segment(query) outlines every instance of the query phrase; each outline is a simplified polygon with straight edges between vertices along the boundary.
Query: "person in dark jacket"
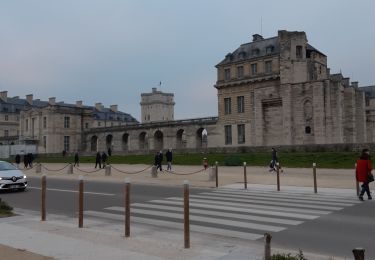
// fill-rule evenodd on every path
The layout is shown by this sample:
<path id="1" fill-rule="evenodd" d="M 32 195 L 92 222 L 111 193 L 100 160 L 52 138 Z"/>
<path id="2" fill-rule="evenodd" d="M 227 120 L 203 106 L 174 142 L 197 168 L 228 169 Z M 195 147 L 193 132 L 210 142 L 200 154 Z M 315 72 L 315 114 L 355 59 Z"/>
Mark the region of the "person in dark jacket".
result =
<path id="1" fill-rule="evenodd" d="M 31 153 L 28 154 L 28 159 L 29 167 L 32 168 L 33 167 L 33 163 L 34 159 L 35 159 L 33 154 Z"/>
<path id="2" fill-rule="evenodd" d="M 18 169 L 19 167 L 19 165 L 21 161 L 21 157 L 18 153 L 15 157 L 15 162 Z"/>
<path id="3" fill-rule="evenodd" d="M 368 175 L 371 174 L 372 169 L 371 158 L 368 149 L 363 149 L 363 150 L 360 157 L 357 161 L 356 168 L 356 178 L 358 182 L 364 183 L 360 186 L 362 187 L 359 197 L 360 200 L 363 201 L 363 196 L 366 191 L 367 196 L 370 201 L 372 198 L 371 193 L 369 188 L 369 184 Z"/>
<path id="4" fill-rule="evenodd" d="M 76 152 L 74 158 L 74 166 L 78 165 L 76 166 L 79 167 L 79 156 L 78 152 Z"/>
<path id="5" fill-rule="evenodd" d="M 277 152 L 275 148 L 272 148 L 271 155 L 270 170 L 271 171 L 275 171 L 277 162 L 278 162 Z"/>
<path id="6" fill-rule="evenodd" d="M 161 172 L 162 170 L 162 156 L 163 156 L 161 152 L 157 152 L 157 153 L 154 158 L 154 165 L 156 166 L 156 170 L 160 169 Z"/>
<path id="7" fill-rule="evenodd" d="M 172 150 L 170 147 L 166 153 L 167 167 L 167 171 L 171 171 L 172 169 L 172 161 L 173 157 Z"/>
<path id="8" fill-rule="evenodd" d="M 96 157 L 95 163 L 95 167 L 96 169 L 98 165 L 100 170 L 101 166 L 101 160 L 102 160 L 100 152 L 97 152 Z"/>
<path id="9" fill-rule="evenodd" d="M 23 159 L 24 164 L 24 168 L 28 168 L 29 163 L 28 154 L 24 154 Z"/>
<path id="10" fill-rule="evenodd" d="M 107 158 L 108 158 L 106 153 L 104 152 L 103 152 L 101 157 L 103 166 L 103 168 L 105 168 L 107 160 Z"/>

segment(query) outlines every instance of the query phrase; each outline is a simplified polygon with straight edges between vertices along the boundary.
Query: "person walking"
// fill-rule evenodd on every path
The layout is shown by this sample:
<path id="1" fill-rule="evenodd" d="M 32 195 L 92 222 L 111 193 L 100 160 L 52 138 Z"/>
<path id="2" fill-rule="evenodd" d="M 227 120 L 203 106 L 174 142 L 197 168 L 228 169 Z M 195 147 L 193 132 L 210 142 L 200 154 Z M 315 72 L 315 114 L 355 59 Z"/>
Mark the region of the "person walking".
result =
<path id="1" fill-rule="evenodd" d="M 372 198 L 371 193 L 369 187 L 369 182 L 373 181 L 374 179 L 372 173 L 371 174 L 372 168 L 371 159 L 370 154 L 368 149 L 363 149 L 360 157 L 357 161 L 356 168 L 356 178 L 358 182 L 362 182 L 361 189 L 361 191 L 359 195 L 359 200 L 364 201 L 363 196 L 365 192 L 366 192 L 368 199 L 371 200 Z"/>
<path id="2" fill-rule="evenodd" d="M 105 152 L 103 152 L 101 157 L 102 163 L 103 168 L 105 168 L 108 156 L 107 155 Z"/>
<path id="3" fill-rule="evenodd" d="M 78 152 L 76 152 L 74 158 L 74 168 L 77 164 L 77 167 L 79 167 L 79 156 Z"/>
<path id="4" fill-rule="evenodd" d="M 154 159 L 154 164 L 156 167 L 156 172 L 159 168 L 161 172 L 162 170 L 162 156 L 163 156 L 160 151 L 158 151 L 155 156 Z M 161 157 L 160 155 L 161 153 Z"/>
<path id="5" fill-rule="evenodd" d="M 24 164 L 24 168 L 28 168 L 29 163 L 28 154 L 24 154 L 23 159 Z"/>
<path id="6" fill-rule="evenodd" d="M 270 169 L 269 171 L 271 172 L 276 170 L 276 166 L 278 161 L 277 152 L 275 148 L 272 148 L 271 155 Z"/>
<path id="7" fill-rule="evenodd" d="M 19 166 L 21 161 L 21 157 L 18 153 L 15 157 L 15 162 L 18 169 L 19 169 Z"/>
<path id="8" fill-rule="evenodd" d="M 100 170 L 101 167 L 101 158 L 102 160 L 100 152 L 97 152 L 95 162 L 95 167 L 96 169 L 98 165 Z"/>
<path id="9" fill-rule="evenodd" d="M 168 152 L 167 150 L 165 157 L 166 155 L 167 165 L 167 171 L 171 171 L 172 169 L 172 162 L 173 156 L 171 147 L 169 150 L 168 148 Z"/>
<path id="10" fill-rule="evenodd" d="M 33 154 L 31 153 L 28 154 L 28 159 L 29 167 L 32 168 L 33 167 L 33 163 L 34 159 L 35 159 Z"/>

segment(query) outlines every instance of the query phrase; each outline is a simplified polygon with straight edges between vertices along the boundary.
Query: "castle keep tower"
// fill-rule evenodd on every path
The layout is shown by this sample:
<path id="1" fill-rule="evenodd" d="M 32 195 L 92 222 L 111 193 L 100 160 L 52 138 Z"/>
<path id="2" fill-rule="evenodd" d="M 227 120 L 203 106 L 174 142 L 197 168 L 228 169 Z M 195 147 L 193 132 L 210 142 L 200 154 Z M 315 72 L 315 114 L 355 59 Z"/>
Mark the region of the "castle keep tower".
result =
<path id="1" fill-rule="evenodd" d="M 141 93 L 141 122 L 143 123 L 163 121 L 174 121 L 174 104 L 175 106 L 174 97 L 174 93 L 163 93 L 162 91 L 158 91 L 157 88 L 152 88 L 152 93 Z"/>

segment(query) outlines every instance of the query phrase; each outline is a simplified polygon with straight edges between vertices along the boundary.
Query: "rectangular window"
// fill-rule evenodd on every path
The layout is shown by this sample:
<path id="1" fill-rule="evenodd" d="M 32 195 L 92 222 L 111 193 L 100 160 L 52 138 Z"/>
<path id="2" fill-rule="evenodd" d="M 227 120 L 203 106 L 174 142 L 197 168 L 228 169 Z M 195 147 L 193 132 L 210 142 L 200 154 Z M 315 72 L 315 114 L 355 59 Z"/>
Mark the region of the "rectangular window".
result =
<path id="1" fill-rule="evenodd" d="M 231 125 L 226 125 L 225 128 L 225 144 L 228 145 L 232 144 L 232 129 Z"/>
<path id="2" fill-rule="evenodd" d="M 245 143 L 245 125 L 243 124 L 239 124 L 241 125 L 237 125 L 238 139 L 238 144 L 242 144 Z"/>
<path id="3" fill-rule="evenodd" d="M 229 68 L 227 69 L 225 69 L 224 72 L 224 79 L 226 80 L 230 80 L 231 78 L 231 74 L 230 76 L 231 72 Z"/>
<path id="4" fill-rule="evenodd" d="M 102 126 L 101 125 L 101 122 L 98 122 L 98 127 Z"/>
<path id="5" fill-rule="evenodd" d="M 302 46 L 298 45 L 297 47 L 296 45 L 296 58 L 303 58 L 302 51 Z"/>
<path id="6" fill-rule="evenodd" d="M 4 130 L 4 136 L 7 137 L 9 136 L 9 130 Z"/>
<path id="7" fill-rule="evenodd" d="M 224 104 L 225 110 L 225 114 L 231 114 L 231 98 L 224 98 Z"/>
<path id="8" fill-rule="evenodd" d="M 9 120 L 9 116 L 7 115 L 5 115 L 5 121 L 8 121 Z"/>
<path id="9" fill-rule="evenodd" d="M 244 74 L 244 67 L 242 66 L 238 66 L 237 69 L 237 77 L 239 78 L 243 78 Z"/>
<path id="10" fill-rule="evenodd" d="M 85 128 L 88 129 L 89 128 L 89 124 L 87 123 L 85 123 Z"/>
<path id="11" fill-rule="evenodd" d="M 47 117 L 43 117 L 43 128 L 46 129 L 47 127 Z"/>
<path id="12" fill-rule="evenodd" d="M 370 101 L 369 98 L 366 98 L 365 101 L 365 105 L 368 106 L 370 105 Z"/>
<path id="13" fill-rule="evenodd" d="M 272 61 L 266 61 L 265 64 L 265 73 L 268 74 L 272 73 Z"/>
<path id="14" fill-rule="evenodd" d="M 28 123 L 29 125 L 29 121 L 27 118 L 25 121 L 25 131 L 27 132 L 29 130 L 29 126 Z"/>
<path id="15" fill-rule="evenodd" d="M 70 136 L 64 136 L 64 150 L 68 152 L 70 149 Z"/>
<path id="16" fill-rule="evenodd" d="M 240 113 L 244 113 L 244 96 L 238 96 L 237 99 L 237 112 Z"/>
<path id="17" fill-rule="evenodd" d="M 45 150 L 47 146 L 47 136 L 43 136 L 43 146 Z"/>
<path id="18" fill-rule="evenodd" d="M 64 117 L 64 128 L 70 128 L 70 117 Z"/>
<path id="19" fill-rule="evenodd" d="M 254 76 L 257 74 L 257 64 L 255 63 L 256 64 L 251 64 L 251 75 Z"/>

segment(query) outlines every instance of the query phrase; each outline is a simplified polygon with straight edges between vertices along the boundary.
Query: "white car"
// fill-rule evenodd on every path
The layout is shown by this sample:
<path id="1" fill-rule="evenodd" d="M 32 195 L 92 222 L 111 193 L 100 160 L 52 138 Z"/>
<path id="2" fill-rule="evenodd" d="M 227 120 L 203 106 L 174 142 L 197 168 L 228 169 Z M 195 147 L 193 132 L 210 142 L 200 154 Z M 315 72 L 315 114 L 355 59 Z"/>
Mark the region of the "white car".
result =
<path id="1" fill-rule="evenodd" d="M 13 165 L 9 163 L 4 161 L 0 161 L 0 190 L 11 190 L 15 189 L 22 190 L 22 191 L 26 189 L 27 185 L 27 177 L 18 168 Z"/>

